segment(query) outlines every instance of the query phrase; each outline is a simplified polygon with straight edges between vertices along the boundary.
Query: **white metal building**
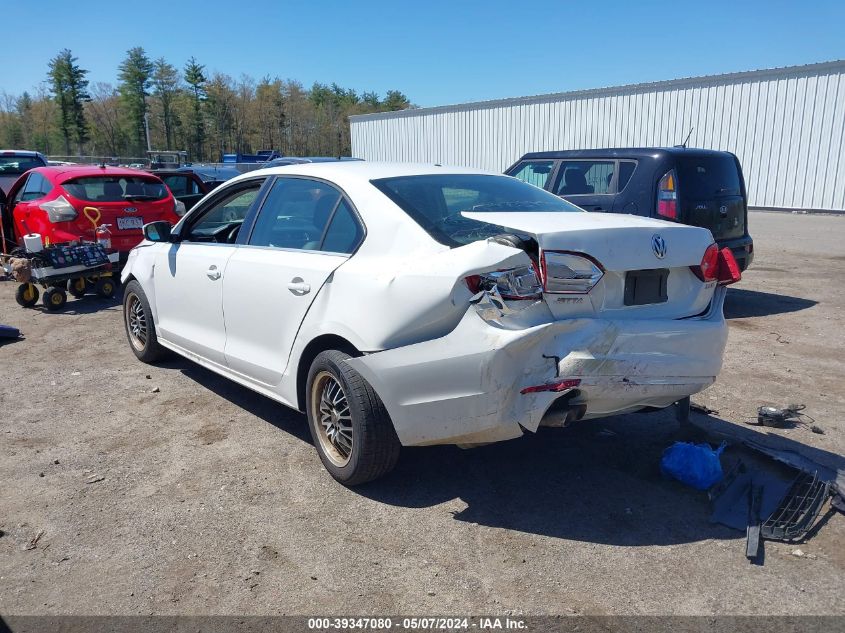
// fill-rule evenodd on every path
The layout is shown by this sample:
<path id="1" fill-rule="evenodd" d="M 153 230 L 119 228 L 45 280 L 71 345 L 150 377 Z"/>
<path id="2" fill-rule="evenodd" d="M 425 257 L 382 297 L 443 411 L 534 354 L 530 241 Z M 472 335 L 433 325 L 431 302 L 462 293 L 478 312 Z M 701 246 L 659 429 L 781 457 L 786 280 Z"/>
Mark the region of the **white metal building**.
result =
<path id="1" fill-rule="evenodd" d="M 416 161 L 469 166 L 502 171 L 528 151 L 608 147 L 669 146 L 682 143 L 692 129 L 688 146 L 733 151 L 743 164 L 751 206 L 790 209 L 845 210 L 845 60 L 815 64 L 562 93 L 357 116 L 351 116 L 352 155 L 369 160 Z"/>

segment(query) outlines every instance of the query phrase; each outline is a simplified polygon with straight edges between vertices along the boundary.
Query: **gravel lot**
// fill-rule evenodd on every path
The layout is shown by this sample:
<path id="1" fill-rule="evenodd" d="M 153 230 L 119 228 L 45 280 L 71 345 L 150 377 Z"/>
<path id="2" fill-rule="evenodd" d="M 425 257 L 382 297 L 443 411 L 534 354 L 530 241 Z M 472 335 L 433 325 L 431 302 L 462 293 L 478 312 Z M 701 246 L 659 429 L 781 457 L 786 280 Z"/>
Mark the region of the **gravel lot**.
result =
<path id="1" fill-rule="evenodd" d="M 660 452 L 678 436 L 678 426 L 667 412 L 594 421 L 468 452 L 450 447 L 405 450 L 398 469 L 386 479 L 356 490 L 345 489 L 327 476 L 314 452 L 303 417 L 181 359 L 153 368 L 135 361 L 125 340 L 119 306 L 90 297 L 70 304 L 62 314 L 23 309 L 14 304 L 14 283 L 0 284 L 0 322 L 20 327 L 27 339 L 0 347 L 4 378 L 0 392 L 0 612 L 7 614 L 507 614 L 845 614 L 845 518 L 835 514 L 795 557 L 795 546 L 767 542 L 765 565 L 753 566 L 744 559 L 744 535 L 709 523 L 706 496 L 659 476 Z M 805 428 L 774 432 L 837 456 L 845 453 L 845 217 L 752 213 L 750 223 L 756 242 L 756 261 L 744 279 L 729 295 L 730 338 L 725 367 L 715 386 L 693 399 L 719 410 L 719 418 L 742 423 L 762 403 L 802 402 L 827 433 L 818 436 Z M 25 549 L 28 541 L 43 531 L 34 549 Z"/>

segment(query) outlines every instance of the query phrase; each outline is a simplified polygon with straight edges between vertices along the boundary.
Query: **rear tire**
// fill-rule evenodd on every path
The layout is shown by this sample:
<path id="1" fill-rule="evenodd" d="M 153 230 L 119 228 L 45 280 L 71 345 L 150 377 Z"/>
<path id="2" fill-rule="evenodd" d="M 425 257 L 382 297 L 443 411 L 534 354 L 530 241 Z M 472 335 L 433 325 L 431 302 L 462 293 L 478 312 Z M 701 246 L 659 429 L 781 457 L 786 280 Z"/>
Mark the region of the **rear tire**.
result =
<path id="1" fill-rule="evenodd" d="M 19 285 L 16 291 L 16 302 L 23 307 L 33 307 L 37 302 L 39 298 L 39 290 L 33 283 L 25 283 L 20 285 Z"/>
<path id="2" fill-rule="evenodd" d="M 56 311 L 64 307 L 67 301 L 67 295 L 64 289 L 55 286 L 47 289 L 43 295 L 43 305 L 50 311 Z"/>
<path id="3" fill-rule="evenodd" d="M 330 349 L 319 354 L 311 365 L 306 386 L 306 412 L 313 441 L 324 467 L 340 484 L 354 486 L 380 478 L 394 468 L 398 460 L 401 446 L 385 406 L 373 389 L 361 375 L 346 363 L 350 354 Z"/>
<path id="4" fill-rule="evenodd" d="M 72 296 L 78 299 L 83 297 L 86 294 L 88 287 L 86 280 L 82 277 L 71 279 L 68 283 L 68 290 Z"/>
<path id="5" fill-rule="evenodd" d="M 141 286 L 137 281 L 133 280 L 126 285 L 123 300 L 123 311 L 125 328 L 130 348 L 138 359 L 146 363 L 153 363 L 167 356 L 167 350 L 158 343 L 151 310 L 149 303 Z"/>
<path id="6" fill-rule="evenodd" d="M 112 277 L 101 277 L 96 281 L 95 290 L 98 295 L 103 298 L 112 298 L 116 291 L 116 283 Z"/>

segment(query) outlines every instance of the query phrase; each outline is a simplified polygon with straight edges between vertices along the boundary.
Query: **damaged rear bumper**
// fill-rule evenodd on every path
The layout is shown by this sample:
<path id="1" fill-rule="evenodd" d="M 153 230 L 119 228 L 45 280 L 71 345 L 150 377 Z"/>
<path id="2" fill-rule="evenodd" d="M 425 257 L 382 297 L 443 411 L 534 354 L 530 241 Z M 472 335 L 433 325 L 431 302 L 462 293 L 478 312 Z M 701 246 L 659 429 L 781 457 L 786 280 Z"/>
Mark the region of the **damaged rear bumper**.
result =
<path id="1" fill-rule="evenodd" d="M 616 320 L 580 318 L 549 322 L 513 330 L 482 318 L 475 309 L 469 309 L 457 327 L 445 337 L 350 359 L 346 361 L 367 379 L 384 401 L 402 445 L 457 444 L 485 443 L 519 437 L 523 428 L 534 431 L 558 409 L 562 397 L 568 406 L 577 405 L 586 418 L 599 417 L 651 407 L 663 407 L 709 386 L 719 372 L 728 332 L 723 313 L 724 289 L 718 289 L 707 314 L 694 318 L 675 320 Z M 572 378 L 581 383 L 570 391 L 519 393 L 526 387 Z"/>

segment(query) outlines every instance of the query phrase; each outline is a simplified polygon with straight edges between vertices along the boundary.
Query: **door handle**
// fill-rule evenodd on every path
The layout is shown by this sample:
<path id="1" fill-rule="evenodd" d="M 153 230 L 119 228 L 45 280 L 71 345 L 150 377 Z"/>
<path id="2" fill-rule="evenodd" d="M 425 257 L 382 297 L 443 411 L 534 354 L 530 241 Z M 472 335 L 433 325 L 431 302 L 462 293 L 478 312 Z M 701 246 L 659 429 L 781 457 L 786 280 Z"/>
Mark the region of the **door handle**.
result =
<path id="1" fill-rule="evenodd" d="M 209 267 L 206 273 L 209 279 L 214 280 L 218 280 L 221 276 L 221 272 L 218 270 L 216 264 Z"/>
<path id="2" fill-rule="evenodd" d="M 301 296 L 309 293 L 311 288 L 309 283 L 305 283 L 303 279 L 299 277 L 294 277 L 287 285 L 288 288 L 294 295 Z"/>

